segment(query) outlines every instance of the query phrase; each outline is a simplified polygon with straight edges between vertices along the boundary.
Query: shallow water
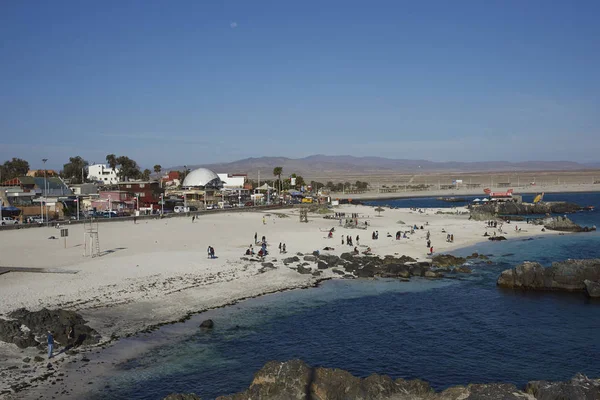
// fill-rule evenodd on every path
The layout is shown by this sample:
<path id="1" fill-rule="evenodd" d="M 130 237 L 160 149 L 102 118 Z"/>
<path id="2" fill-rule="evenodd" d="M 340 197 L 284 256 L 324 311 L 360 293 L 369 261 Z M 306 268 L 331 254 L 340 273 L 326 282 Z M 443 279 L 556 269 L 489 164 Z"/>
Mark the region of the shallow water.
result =
<path id="1" fill-rule="evenodd" d="M 405 283 L 394 280 L 365 280 L 327 281 L 319 288 L 292 291 L 249 300 L 237 305 L 204 313 L 183 324 L 167 326 L 152 334 L 124 340 L 115 346 L 126 346 L 141 342 L 154 342 L 153 349 L 118 367 L 117 373 L 105 378 L 111 388 L 93 394 L 93 398 L 128 399 L 161 398 L 170 392 L 195 392 L 205 399 L 246 389 L 254 373 L 267 361 L 300 358 L 312 365 L 343 368 L 361 377 L 376 372 L 396 377 L 425 379 L 436 389 L 473 382 L 504 381 L 521 385 L 532 379 L 568 379 L 578 372 L 600 377 L 600 302 L 588 300 L 583 294 L 525 292 L 497 289 L 495 282 L 500 272 L 525 260 L 538 261 L 545 264 L 561 259 L 600 257 L 600 233 L 592 233 L 484 243 L 454 252 L 458 255 L 466 255 L 475 251 L 491 255 L 493 265 L 473 264 L 474 273 L 455 279 L 430 280 L 418 279 Z M 598 224 L 599 212 L 574 214 L 573 219 L 586 225 Z M 580 196 L 580 204 L 600 206 L 600 195 L 578 195 L 563 195 L 568 200 Z M 215 320 L 215 331 L 205 333 L 197 328 L 200 321 L 208 318 Z"/>

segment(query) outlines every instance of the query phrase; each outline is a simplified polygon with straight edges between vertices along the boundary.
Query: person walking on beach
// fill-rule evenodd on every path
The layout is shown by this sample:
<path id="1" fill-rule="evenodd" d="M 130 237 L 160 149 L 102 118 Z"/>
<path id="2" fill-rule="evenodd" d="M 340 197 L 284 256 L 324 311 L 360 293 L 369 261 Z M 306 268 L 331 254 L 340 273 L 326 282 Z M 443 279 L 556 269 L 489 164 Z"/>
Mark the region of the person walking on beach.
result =
<path id="1" fill-rule="evenodd" d="M 264 216 L 262 218 L 263 225 L 266 225 L 266 220 Z"/>
<path id="2" fill-rule="evenodd" d="M 433 255 L 434 250 L 432 245 L 430 248 L 430 254 Z"/>
<path id="3" fill-rule="evenodd" d="M 68 332 L 67 336 L 68 344 L 69 347 L 73 347 L 75 343 L 75 334 L 74 327 L 71 325 Z"/>
<path id="4" fill-rule="evenodd" d="M 254 242 L 256 245 L 257 241 L 257 232 L 255 232 L 254 238 Z"/>
<path id="5" fill-rule="evenodd" d="M 53 351 L 54 343 L 53 332 L 49 330 L 47 332 L 48 353 L 48 359 L 51 359 L 53 356 Z"/>
<path id="6" fill-rule="evenodd" d="M 195 214 L 193 217 L 192 215 L 192 222 L 193 224 L 196 218 Z"/>
<path id="7" fill-rule="evenodd" d="M 282 252 L 285 253 L 286 253 L 286 245 L 287 244 L 283 243 Z"/>
<path id="8" fill-rule="evenodd" d="M 212 247 L 209 245 L 207 249 L 207 252 L 208 258 L 211 258 L 211 251 Z"/>
<path id="9" fill-rule="evenodd" d="M 137 215 L 134 215 L 133 220 L 134 224 L 137 224 Z"/>
<path id="10" fill-rule="evenodd" d="M 342 234 L 341 244 L 344 245 L 345 244 L 344 241 L 344 237 Z"/>
<path id="11" fill-rule="evenodd" d="M 279 252 L 282 253 L 282 244 L 280 241 L 278 248 L 279 246 Z"/>
<path id="12" fill-rule="evenodd" d="M 357 235 L 356 238 L 356 242 L 357 246 L 360 246 L 359 241 L 359 235 Z"/>

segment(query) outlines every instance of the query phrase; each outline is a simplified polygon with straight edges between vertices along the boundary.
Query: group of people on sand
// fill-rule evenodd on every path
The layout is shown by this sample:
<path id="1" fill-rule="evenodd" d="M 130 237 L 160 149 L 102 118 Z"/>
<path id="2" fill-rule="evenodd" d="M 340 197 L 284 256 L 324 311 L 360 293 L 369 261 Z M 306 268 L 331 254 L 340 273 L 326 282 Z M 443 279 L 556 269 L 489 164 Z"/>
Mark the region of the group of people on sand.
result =
<path id="1" fill-rule="evenodd" d="M 353 241 L 352 236 L 348 235 L 346 237 L 342 236 L 341 243 L 342 245 L 346 244 L 349 246 L 353 246 Z M 356 237 L 356 238 L 357 245 L 361 245 L 359 243 L 360 238 L 358 234 Z"/>
<path id="2" fill-rule="evenodd" d="M 214 247 L 213 247 L 209 245 L 207 250 L 208 258 L 213 259 L 215 258 L 215 252 Z"/>

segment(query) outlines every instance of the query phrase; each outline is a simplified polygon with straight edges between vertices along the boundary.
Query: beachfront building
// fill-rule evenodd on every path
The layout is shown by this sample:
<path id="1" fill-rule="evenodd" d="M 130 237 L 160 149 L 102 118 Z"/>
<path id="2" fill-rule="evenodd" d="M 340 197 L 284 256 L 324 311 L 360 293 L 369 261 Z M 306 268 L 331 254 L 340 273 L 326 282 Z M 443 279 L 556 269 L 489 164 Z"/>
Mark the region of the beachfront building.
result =
<path id="1" fill-rule="evenodd" d="M 105 185 L 113 185 L 119 182 L 118 176 L 119 170 L 118 168 L 114 169 L 114 170 L 108 166 L 103 164 L 95 164 L 88 166 L 88 173 L 87 180 L 95 182 L 99 182 Z"/>
<path id="2" fill-rule="evenodd" d="M 185 205 L 189 206 L 191 205 L 201 207 L 205 207 L 212 204 L 219 200 L 216 196 L 216 193 L 223 188 L 223 183 L 216 173 L 206 168 L 199 168 L 190 172 L 185 178 L 182 184 L 182 189 L 177 192 L 183 197 Z"/>
<path id="3" fill-rule="evenodd" d="M 91 208 L 97 211 L 109 211 L 122 212 L 126 214 L 132 214 L 136 207 L 136 201 L 137 201 L 132 192 L 120 190 L 113 190 L 109 191 L 103 191 L 99 193 L 99 198 L 91 200 Z"/>
<path id="4" fill-rule="evenodd" d="M 120 191 L 131 193 L 137 203 L 138 200 L 140 202 L 135 207 L 140 210 L 144 209 L 148 210 L 158 210 L 160 206 L 161 196 L 165 191 L 160 187 L 160 183 L 156 181 L 129 181 L 127 182 L 119 182 L 117 185 Z"/>
<path id="5" fill-rule="evenodd" d="M 221 173 L 217 174 L 223 184 L 223 188 L 228 189 L 243 189 L 247 180 L 247 174 L 237 174 Z"/>

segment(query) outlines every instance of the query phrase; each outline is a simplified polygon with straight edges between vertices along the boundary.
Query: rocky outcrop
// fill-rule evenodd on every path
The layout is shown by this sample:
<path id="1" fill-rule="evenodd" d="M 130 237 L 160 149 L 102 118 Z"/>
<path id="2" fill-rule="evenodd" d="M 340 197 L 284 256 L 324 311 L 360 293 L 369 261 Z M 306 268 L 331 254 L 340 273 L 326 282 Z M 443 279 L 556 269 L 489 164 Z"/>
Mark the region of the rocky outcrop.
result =
<path id="1" fill-rule="evenodd" d="M 597 229 L 594 227 L 583 227 L 575 223 L 568 218 L 564 216 L 557 216 L 559 217 L 549 218 L 543 221 L 544 228 L 551 230 L 567 232 L 587 232 L 594 231 Z"/>
<path id="2" fill-rule="evenodd" d="M 590 379 L 582 374 L 578 374 L 569 381 L 565 382 L 533 381 L 528 383 L 525 390 L 528 394 L 534 395 L 535 399 L 542 400 L 574 399 L 579 400 L 595 400 L 600 399 L 600 379 Z"/>
<path id="3" fill-rule="evenodd" d="M 439 267 L 446 267 L 457 266 L 461 265 L 466 262 L 466 258 L 461 257 L 457 257 L 447 254 L 439 254 L 441 255 L 436 255 L 432 258 L 432 262 L 434 266 Z"/>
<path id="4" fill-rule="evenodd" d="M 480 221 L 489 220 L 502 215 L 513 215 L 548 214 L 563 214 L 575 212 L 582 210 L 582 207 L 574 203 L 562 202 L 548 202 L 533 204 L 527 203 L 505 202 L 501 202 L 482 205 L 471 206 L 471 218 Z"/>
<path id="5" fill-rule="evenodd" d="M 41 343 L 46 343 L 47 330 L 53 331 L 55 340 L 58 344 L 66 344 L 69 327 L 73 326 L 76 335 L 75 340 L 75 346 L 97 344 L 100 340 L 100 335 L 93 329 L 86 325 L 86 321 L 78 314 L 73 311 L 69 311 L 60 309 L 54 310 L 49 310 L 45 308 L 39 311 L 33 312 L 23 309 L 18 309 L 7 315 L 11 320 L 4 320 L 0 319 L 0 340 L 9 343 L 13 343 L 22 348 L 36 346 Z"/>
<path id="6" fill-rule="evenodd" d="M 497 281 L 497 285 L 502 287 L 513 288 L 541 290 L 586 291 L 586 286 L 585 281 L 596 282 L 600 281 L 600 259 L 590 259 L 586 260 L 568 260 L 560 262 L 554 262 L 551 267 L 546 268 L 538 263 L 532 262 L 526 262 L 512 269 L 503 271 Z"/>
<path id="7" fill-rule="evenodd" d="M 166 397 L 162 400 L 200 400 L 202 399 L 198 396 L 194 394 L 171 394 Z"/>
<path id="8" fill-rule="evenodd" d="M 213 320 L 209 319 L 208 320 L 204 320 L 200 325 L 199 327 L 202 328 L 206 329 L 210 329 L 214 328 L 214 324 Z"/>
<path id="9" fill-rule="evenodd" d="M 591 297 L 596 298 L 600 298 L 600 281 L 596 281 L 596 282 L 589 280 L 584 280 L 584 284 L 586 289 L 587 294 Z"/>
<path id="10" fill-rule="evenodd" d="M 286 362 L 269 361 L 261 370 L 256 373 L 250 387 L 246 390 L 236 394 L 217 397 L 217 400 L 242 400 L 261 399 L 284 400 L 307 400 L 312 399 L 327 400 L 350 399 L 373 400 L 510 400 L 536 399 L 543 400 L 566 399 L 579 400 L 598 399 L 600 380 L 589 379 L 583 375 L 576 375 L 572 380 L 565 382 L 550 382 L 540 381 L 530 382 L 522 392 L 514 384 L 500 383 L 476 384 L 451 387 L 441 392 L 435 392 L 428 383 L 418 379 L 413 380 L 393 379 L 388 376 L 375 374 L 365 378 L 358 378 L 344 370 L 309 366 L 301 360 L 293 360 Z"/>

